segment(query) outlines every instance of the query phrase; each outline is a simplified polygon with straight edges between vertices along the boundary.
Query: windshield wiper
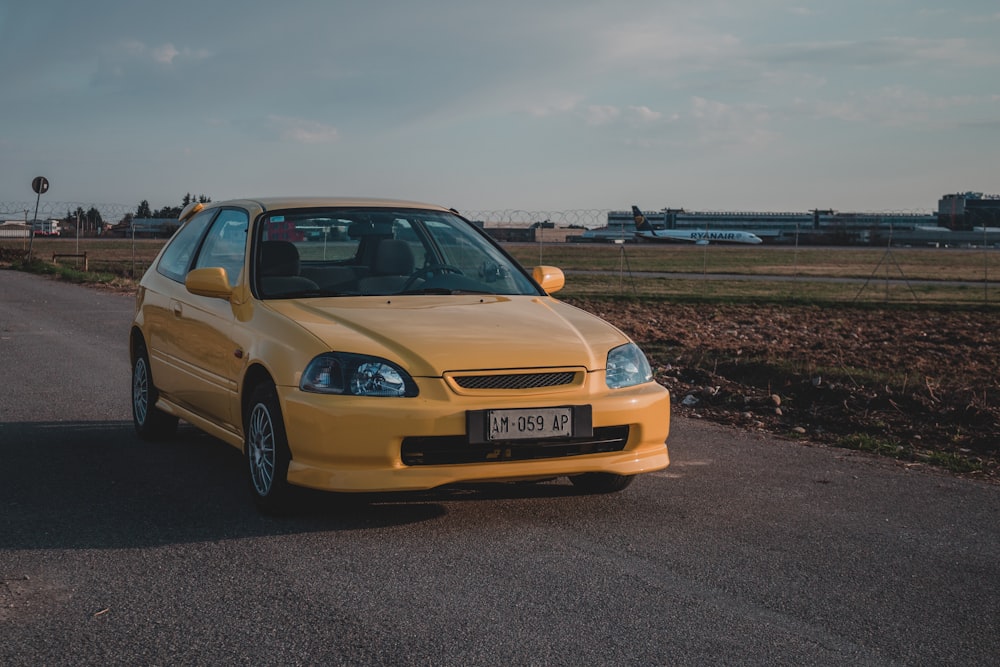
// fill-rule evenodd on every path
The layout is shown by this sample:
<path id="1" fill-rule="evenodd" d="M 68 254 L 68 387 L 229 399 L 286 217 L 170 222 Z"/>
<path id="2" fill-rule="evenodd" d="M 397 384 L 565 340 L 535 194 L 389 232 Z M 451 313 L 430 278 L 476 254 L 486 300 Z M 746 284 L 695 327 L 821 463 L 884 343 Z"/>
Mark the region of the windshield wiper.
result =
<path id="1" fill-rule="evenodd" d="M 280 293 L 269 295 L 264 298 L 275 299 L 292 299 L 314 297 L 322 297 L 337 296 L 340 294 L 313 289 L 306 290 L 300 290 Z"/>
<path id="2" fill-rule="evenodd" d="M 411 289 L 397 293 L 400 294 L 423 294 L 446 295 L 456 294 L 456 291 L 449 288 L 435 287 L 425 288 Z"/>
<path id="3" fill-rule="evenodd" d="M 431 287 L 429 288 L 423 288 L 407 290 L 398 294 L 413 295 L 448 295 L 471 294 L 495 294 L 491 291 L 463 289 L 455 289 L 439 287 Z"/>

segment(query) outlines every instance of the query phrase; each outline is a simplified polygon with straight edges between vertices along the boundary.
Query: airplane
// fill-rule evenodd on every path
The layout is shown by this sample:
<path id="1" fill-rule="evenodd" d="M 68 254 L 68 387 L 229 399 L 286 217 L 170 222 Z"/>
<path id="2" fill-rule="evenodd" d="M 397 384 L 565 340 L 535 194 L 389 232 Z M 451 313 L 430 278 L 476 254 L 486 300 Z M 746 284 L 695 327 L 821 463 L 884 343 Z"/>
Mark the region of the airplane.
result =
<path id="1" fill-rule="evenodd" d="M 717 242 L 751 244 L 759 244 L 763 242 L 761 238 L 751 232 L 722 230 L 717 231 L 701 230 L 676 230 L 656 229 L 651 225 L 637 206 L 633 205 L 632 210 L 636 225 L 635 236 L 642 240 L 692 242 L 698 245 L 706 245 L 713 241 Z"/>

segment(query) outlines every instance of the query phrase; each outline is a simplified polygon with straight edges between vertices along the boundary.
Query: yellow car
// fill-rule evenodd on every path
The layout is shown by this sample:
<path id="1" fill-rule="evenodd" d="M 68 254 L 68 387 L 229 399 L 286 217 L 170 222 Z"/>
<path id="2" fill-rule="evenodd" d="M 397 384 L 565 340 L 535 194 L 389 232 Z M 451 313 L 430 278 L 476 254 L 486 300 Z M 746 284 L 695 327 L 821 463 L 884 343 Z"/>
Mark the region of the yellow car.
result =
<path id="1" fill-rule="evenodd" d="M 145 440 L 171 436 L 180 418 L 245 452 L 252 495 L 264 512 L 281 509 L 296 486 L 340 492 L 420 490 L 458 482 L 549 479 L 566 475 L 584 493 L 620 491 L 638 474 L 668 466 L 669 393 L 653 380 L 647 357 L 626 335 L 603 320 L 549 296 L 565 284 L 561 269 L 539 265 L 530 274 L 479 228 L 450 209 L 415 202 L 340 198 L 272 198 L 191 205 L 181 215 L 181 226 L 140 281 L 130 339 L 134 427 Z"/>

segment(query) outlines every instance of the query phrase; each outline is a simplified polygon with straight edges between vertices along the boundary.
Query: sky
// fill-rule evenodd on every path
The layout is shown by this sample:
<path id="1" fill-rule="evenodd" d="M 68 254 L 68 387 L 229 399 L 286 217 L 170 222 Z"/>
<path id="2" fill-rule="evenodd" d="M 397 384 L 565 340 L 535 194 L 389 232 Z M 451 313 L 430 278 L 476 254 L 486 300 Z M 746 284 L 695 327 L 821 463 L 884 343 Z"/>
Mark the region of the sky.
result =
<path id="1" fill-rule="evenodd" d="M 351 195 L 416 199 L 468 211 L 543 211 L 679 207 L 701 211 L 803 211 L 820 207 L 846 211 L 933 211 L 942 194 L 971 191 L 1000 194 L 1000 5 L 994 0 L 598 0 L 421 0 L 301 1 L 213 0 L 0 0 L 0 208 L 36 202 L 30 181 L 41 174 L 51 182 L 44 201 L 176 206 L 187 192 L 222 199 L 278 195 Z"/>

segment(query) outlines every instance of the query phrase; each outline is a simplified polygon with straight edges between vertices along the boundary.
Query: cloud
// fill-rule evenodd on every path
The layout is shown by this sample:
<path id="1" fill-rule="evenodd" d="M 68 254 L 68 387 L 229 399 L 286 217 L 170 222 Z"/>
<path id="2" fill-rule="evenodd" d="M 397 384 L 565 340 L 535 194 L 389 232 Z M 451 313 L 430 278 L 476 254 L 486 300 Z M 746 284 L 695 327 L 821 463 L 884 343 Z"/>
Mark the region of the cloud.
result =
<path id="1" fill-rule="evenodd" d="M 582 100 L 582 96 L 564 93 L 549 93 L 532 98 L 530 102 L 525 101 L 523 110 L 533 116 L 541 118 L 573 112 Z"/>
<path id="2" fill-rule="evenodd" d="M 691 99 L 690 116 L 696 128 L 698 140 L 703 143 L 732 145 L 761 146 L 770 144 L 778 137 L 778 133 L 768 128 L 771 118 L 770 112 L 760 105 L 746 104 L 730 104 L 697 96 Z"/>
<path id="3" fill-rule="evenodd" d="M 901 85 L 892 85 L 868 92 L 851 94 L 845 99 L 834 102 L 819 101 L 805 107 L 816 119 L 831 118 L 848 122 L 867 123 L 891 127 L 916 126 L 938 126 L 952 124 L 960 119 L 959 111 L 963 109 L 973 110 L 979 106 L 990 102 L 990 98 L 971 95 L 937 96 Z"/>
<path id="4" fill-rule="evenodd" d="M 695 24 L 685 25 L 670 21 L 660 23 L 624 24 L 608 27 L 594 36 L 593 66 L 609 70 L 632 71 L 641 71 L 647 74 L 669 75 L 673 72 L 672 67 L 683 63 L 686 67 L 704 68 L 720 62 L 731 62 L 744 48 L 740 39 L 732 35 L 710 30 Z"/>
<path id="5" fill-rule="evenodd" d="M 155 62 L 167 65 L 171 65 L 173 61 L 180 53 L 173 45 L 168 43 L 162 46 L 151 49 L 151 54 Z"/>
<path id="6" fill-rule="evenodd" d="M 150 46 L 141 41 L 132 39 L 125 39 L 113 45 L 104 51 L 103 57 L 106 61 L 118 63 L 123 65 L 130 64 L 141 66 L 153 63 L 165 66 L 170 66 L 196 62 L 210 58 L 213 54 L 205 49 L 193 49 L 186 47 L 179 49 L 172 43 L 168 42 L 155 46 Z"/>
<path id="7" fill-rule="evenodd" d="M 591 105 L 582 113 L 588 125 L 604 125 L 612 123 L 621 116 L 621 112 L 619 108 L 613 106 L 603 105 Z"/>
<path id="8" fill-rule="evenodd" d="M 656 122 L 662 119 L 663 114 L 653 110 L 646 106 L 629 106 L 627 109 L 630 119 L 634 122 L 639 123 L 651 123 Z"/>
<path id="9" fill-rule="evenodd" d="M 591 105 L 581 113 L 588 125 L 607 125 L 615 123 L 627 123 L 633 126 L 647 125 L 657 123 L 663 119 L 663 113 L 653 110 L 647 106 L 641 105 L 627 106 L 623 108 L 607 105 Z"/>
<path id="10" fill-rule="evenodd" d="M 887 37 L 878 39 L 861 41 L 833 41 L 799 42 L 766 46 L 759 49 L 751 57 L 771 64 L 842 65 L 856 67 L 876 67 L 896 65 L 909 66 L 924 66 L 935 64 L 968 67 L 986 67 L 1000 64 L 995 49 L 982 49 L 973 41 L 963 38 L 943 38 Z"/>
<path id="11" fill-rule="evenodd" d="M 96 71 L 93 77 L 93 84 L 134 91 L 155 89 L 164 79 L 187 74 L 191 66 L 199 64 L 213 56 L 212 52 L 204 49 L 178 48 L 172 43 L 168 42 L 153 46 L 134 39 L 122 39 L 100 49 Z"/>
<path id="12" fill-rule="evenodd" d="M 267 123 L 272 133 L 277 136 L 280 140 L 295 143 L 312 145 L 333 143 L 339 139 L 339 131 L 333 126 L 318 122 L 304 119 L 275 115 L 269 115 L 267 119 Z"/>
<path id="13" fill-rule="evenodd" d="M 991 14 L 981 15 L 970 15 L 963 18 L 963 21 L 967 23 L 975 23 L 977 24 L 987 22 L 996 22 L 1000 21 L 1000 11 Z"/>

